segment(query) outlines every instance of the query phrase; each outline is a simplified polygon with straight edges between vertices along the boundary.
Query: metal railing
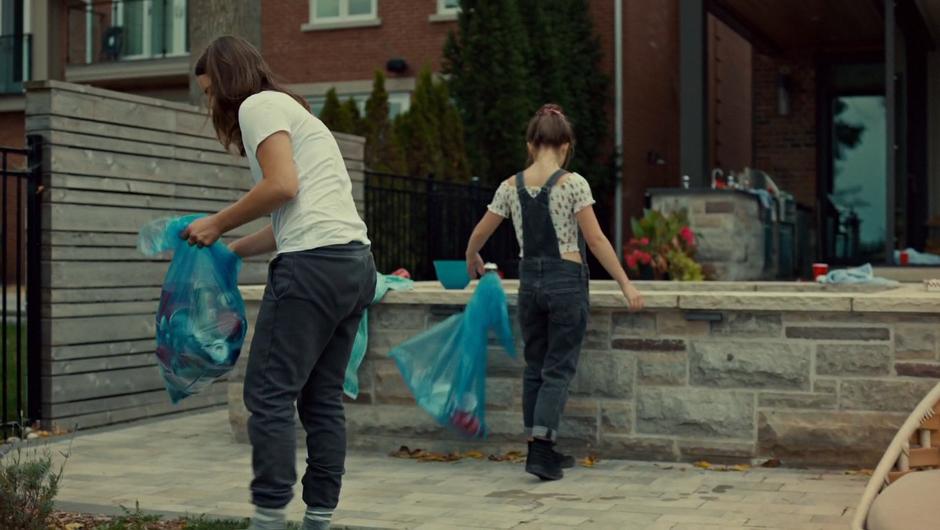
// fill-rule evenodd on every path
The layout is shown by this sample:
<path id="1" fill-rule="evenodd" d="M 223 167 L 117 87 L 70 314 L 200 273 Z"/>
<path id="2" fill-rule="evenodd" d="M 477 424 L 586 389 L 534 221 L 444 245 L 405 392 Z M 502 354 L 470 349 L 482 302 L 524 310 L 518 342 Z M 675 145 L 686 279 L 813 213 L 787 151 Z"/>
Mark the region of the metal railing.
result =
<path id="1" fill-rule="evenodd" d="M 30 34 L 20 34 L 16 35 L 0 35 L 0 94 L 14 94 L 23 92 L 23 83 L 31 79 L 32 53 L 32 39 Z"/>
<path id="2" fill-rule="evenodd" d="M 0 253 L 0 315 L 3 326 L 0 330 L 0 434 L 5 438 L 11 435 L 22 436 L 22 429 L 28 421 L 38 421 L 41 415 L 40 370 L 41 323 L 40 319 L 41 287 L 40 275 L 41 243 L 40 179 L 41 139 L 31 135 L 28 149 L 0 147 L 0 178 L 2 182 L 0 193 L 0 237 L 3 243 Z"/>
<path id="3" fill-rule="evenodd" d="M 184 56 L 189 53 L 188 24 L 188 0 L 102 0 L 86 1 L 78 0 L 69 4 L 67 31 L 67 65 L 80 65 L 120 61 L 150 59 Z"/>
<path id="4" fill-rule="evenodd" d="M 366 172 L 366 219 L 379 272 L 388 273 L 402 267 L 407 269 L 415 280 L 435 280 L 433 261 L 440 259 L 464 259 L 467 241 L 475 225 L 486 211 L 495 189 L 473 184 L 462 184 L 438 181 L 431 177 L 419 178 L 373 172 Z M 510 223 L 503 223 L 484 249 L 484 258 L 495 263 L 510 276 L 516 276 L 518 264 L 518 246 Z"/>

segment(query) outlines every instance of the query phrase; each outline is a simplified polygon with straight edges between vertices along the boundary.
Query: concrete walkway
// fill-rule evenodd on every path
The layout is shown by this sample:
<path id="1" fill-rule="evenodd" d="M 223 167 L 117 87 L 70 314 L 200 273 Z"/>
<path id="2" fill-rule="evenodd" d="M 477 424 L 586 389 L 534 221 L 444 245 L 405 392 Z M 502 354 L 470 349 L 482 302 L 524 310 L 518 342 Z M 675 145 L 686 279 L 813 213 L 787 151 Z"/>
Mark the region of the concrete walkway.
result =
<path id="1" fill-rule="evenodd" d="M 683 464 L 660 464 L 604 460 L 592 468 L 571 469 L 564 480 L 545 484 L 525 474 L 520 464 L 465 460 L 454 463 L 424 463 L 371 454 L 354 454 L 349 457 L 342 501 L 335 519 L 336 526 L 350 528 L 525 528 L 731 529 L 736 528 L 813 529 L 846 529 L 867 477 L 835 471 L 760 469 L 741 472 L 706 471 Z M 229 435 L 226 411 L 215 411 L 80 435 L 73 440 L 59 499 L 61 509 L 110 513 L 120 505 L 167 513 L 243 517 L 251 514 L 247 485 L 250 478 L 249 447 L 234 443 Z M 292 517 L 299 519 L 304 507 L 296 501 L 290 506 Z M 66 442 L 55 442 L 53 449 L 66 450 Z"/>

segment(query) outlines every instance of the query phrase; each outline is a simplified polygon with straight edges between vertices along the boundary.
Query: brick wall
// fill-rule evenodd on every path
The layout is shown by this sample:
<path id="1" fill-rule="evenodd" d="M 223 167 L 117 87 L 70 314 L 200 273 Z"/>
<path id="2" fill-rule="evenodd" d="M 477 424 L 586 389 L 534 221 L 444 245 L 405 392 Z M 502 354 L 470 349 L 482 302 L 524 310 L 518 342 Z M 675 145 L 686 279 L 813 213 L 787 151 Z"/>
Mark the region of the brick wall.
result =
<path id="1" fill-rule="evenodd" d="M 24 116 L 24 112 L 4 112 L 0 114 L 0 145 L 10 147 L 15 147 L 20 148 L 25 147 Z"/>
<path id="2" fill-rule="evenodd" d="M 382 22 L 378 27 L 303 32 L 300 27 L 309 19 L 309 4 L 307 0 L 265 0 L 262 13 L 262 52 L 276 73 L 290 83 L 338 82 L 371 79 L 376 70 L 385 70 L 386 61 L 393 58 L 404 58 L 410 67 L 405 76 L 412 77 L 426 64 L 440 70 L 443 46 L 448 32 L 456 26 L 455 22 L 430 22 L 429 17 L 437 11 L 437 0 L 383 0 L 379 2 L 378 15 Z"/>
<path id="3" fill-rule="evenodd" d="M 21 148 L 25 146 L 24 117 L 23 112 L 0 113 L 0 146 Z M 18 210 L 17 206 L 16 185 L 15 178 L 3 183 L 7 188 L 7 224 L 10 228 L 3 243 L 9 249 L 14 249 L 16 245 L 16 217 Z M 8 281 L 15 281 L 15 262 L 11 255 L 4 272 Z M 25 164 L 25 159 L 21 157 L 14 157 L 8 160 L 8 166 L 13 167 Z"/>
<path id="4" fill-rule="evenodd" d="M 624 73 L 624 149 L 623 158 L 624 182 L 624 226 L 629 230 L 629 218 L 641 215 L 645 189 L 652 187 L 671 187 L 679 184 L 679 55 L 678 0 L 633 0 L 624 3 L 623 41 Z M 664 165 L 651 164 L 648 159 L 649 152 L 663 158 Z"/>
<path id="5" fill-rule="evenodd" d="M 799 202 L 805 205 L 815 205 L 817 196 L 817 147 L 816 68 L 811 58 L 781 59 L 755 54 L 754 60 L 755 166 L 771 175 L 781 189 L 794 194 Z M 791 80 L 790 113 L 786 117 L 778 114 L 777 91 L 778 75 L 788 69 Z"/>

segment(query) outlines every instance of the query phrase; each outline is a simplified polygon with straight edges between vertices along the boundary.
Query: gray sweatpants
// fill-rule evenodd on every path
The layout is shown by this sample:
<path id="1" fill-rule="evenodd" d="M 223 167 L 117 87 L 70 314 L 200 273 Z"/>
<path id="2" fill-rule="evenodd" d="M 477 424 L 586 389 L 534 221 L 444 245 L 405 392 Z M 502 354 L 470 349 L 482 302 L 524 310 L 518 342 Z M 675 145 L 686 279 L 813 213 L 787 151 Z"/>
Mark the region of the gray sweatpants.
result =
<path id="1" fill-rule="evenodd" d="M 254 477 L 251 486 L 253 504 L 265 508 L 282 508 L 290 502 L 297 477 L 295 466 L 296 445 L 294 415 L 294 403 L 306 433 L 307 467 L 303 480 L 303 499 L 308 506 L 333 509 L 338 502 L 346 452 L 346 433 L 343 400 L 343 385 L 346 367 L 363 311 L 372 300 L 375 291 L 376 271 L 369 247 L 360 243 L 278 255 L 272 263 L 251 346 L 244 391 L 245 402 L 250 415 L 248 429 L 251 442 Z"/>

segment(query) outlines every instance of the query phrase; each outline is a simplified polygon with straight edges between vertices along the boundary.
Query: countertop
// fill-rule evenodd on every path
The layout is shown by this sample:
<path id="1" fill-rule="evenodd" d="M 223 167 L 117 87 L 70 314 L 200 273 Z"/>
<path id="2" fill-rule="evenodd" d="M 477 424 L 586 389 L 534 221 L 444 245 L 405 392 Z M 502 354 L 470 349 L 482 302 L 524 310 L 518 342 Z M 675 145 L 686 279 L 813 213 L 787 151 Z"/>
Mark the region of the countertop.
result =
<path id="1" fill-rule="evenodd" d="M 926 291 L 923 285 L 918 283 L 902 284 L 898 287 L 834 286 L 793 282 L 635 282 L 645 298 L 647 308 L 654 310 L 672 309 L 710 311 L 736 310 L 749 311 L 830 312 L 940 313 L 940 293 Z M 395 305 L 465 305 L 472 295 L 475 283 L 462 290 L 445 290 L 436 282 L 416 282 L 414 291 L 390 291 L 380 303 Z M 625 309 L 627 305 L 615 283 L 608 281 L 591 281 L 591 308 L 602 309 Z M 247 302 L 260 301 L 264 286 L 243 286 L 241 290 Z M 509 303 L 515 304 L 518 287 L 518 280 L 505 280 L 504 285 Z"/>

